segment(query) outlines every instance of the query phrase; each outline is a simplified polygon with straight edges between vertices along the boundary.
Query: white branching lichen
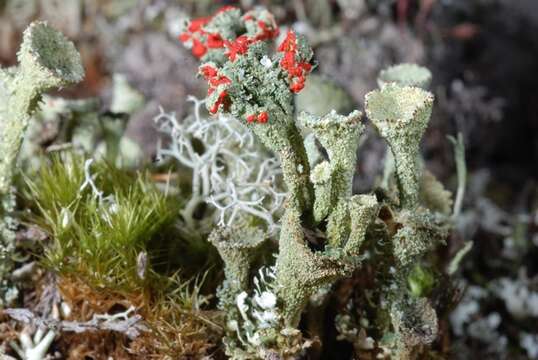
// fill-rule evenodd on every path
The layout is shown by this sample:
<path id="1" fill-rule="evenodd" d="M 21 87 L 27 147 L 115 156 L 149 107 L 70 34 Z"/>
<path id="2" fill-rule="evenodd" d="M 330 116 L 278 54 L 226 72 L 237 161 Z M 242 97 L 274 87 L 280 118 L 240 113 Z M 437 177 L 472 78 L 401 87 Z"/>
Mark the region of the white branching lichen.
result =
<path id="1" fill-rule="evenodd" d="M 186 206 L 182 211 L 183 218 L 188 226 L 196 228 L 194 213 L 201 204 L 206 203 L 214 206 L 214 219 L 220 226 L 230 226 L 242 216 L 247 215 L 255 216 L 265 222 L 271 232 L 277 229 L 276 217 L 281 208 L 286 195 L 281 186 L 282 174 L 278 160 L 270 155 L 255 140 L 252 132 L 231 116 L 221 115 L 218 120 L 203 116 L 200 111 L 204 101 L 189 97 L 194 106 L 193 114 L 182 121 L 177 120 L 174 114 L 168 114 L 163 111 L 155 118 L 158 129 L 169 137 L 170 143 L 158 149 L 158 157 L 172 157 L 191 172 L 192 191 Z"/>

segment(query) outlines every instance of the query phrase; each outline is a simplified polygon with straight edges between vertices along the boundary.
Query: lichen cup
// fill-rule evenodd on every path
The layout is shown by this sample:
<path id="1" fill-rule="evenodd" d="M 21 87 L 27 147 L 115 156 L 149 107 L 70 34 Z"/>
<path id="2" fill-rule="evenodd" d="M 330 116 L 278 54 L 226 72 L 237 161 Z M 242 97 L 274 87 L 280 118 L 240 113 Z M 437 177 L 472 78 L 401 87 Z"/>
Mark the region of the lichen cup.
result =
<path id="1" fill-rule="evenodd" d="M 73 84 L 83 80 L 84 72 L 80 56 L 72 42 L 65 38 L 63 34 L 49 26 L 44 22 L 34 22 L 24 31 L 22 44 L 18 54 L 19 65 L 17 69 L 9 69 L 1 70 L 3 86 L 6 95 L 0 101 L 4 103 L 0 108 L 5 109 L 0 115 L 1 125 L 0 152 L 3 156 L 0 160 L 0 194 L 6 193 L 10 185 L 12 170 L 29 121 L 30 116 L 37 106 L 42 93 L 53 88 L 59 88 Z"/>
<path id="2" fill-rule="evenodd" d="M 434 98 L 431 93 L 417 87 L 401 86 L 394 84 L 388 84 L 381 89 L 366 94 L 366 112 L 369 118 L 382 136 L 386 139 L 392 151 L 395 160 L 401 207 L 414 210 L 418 205 L 419 199 L 419 190 L 420 168 L 417 163 L 420 142 L 429 121 L 431 115 Z"/>

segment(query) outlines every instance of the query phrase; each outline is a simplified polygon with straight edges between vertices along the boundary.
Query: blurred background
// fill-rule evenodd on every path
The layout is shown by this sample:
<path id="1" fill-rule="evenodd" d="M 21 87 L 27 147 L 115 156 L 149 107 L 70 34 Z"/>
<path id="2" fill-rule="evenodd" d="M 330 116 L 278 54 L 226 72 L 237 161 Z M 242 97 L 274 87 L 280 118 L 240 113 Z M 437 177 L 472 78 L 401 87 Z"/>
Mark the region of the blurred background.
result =
<path id="1" fill-rule="evenodd" d="M 413 62 L 428 67 L 433 73 L 432 91 L 436 97 L 435 111 L 422 146 L 427 167 L 451 190 L 457 188 L 452 146 L 445 136 L 462 133 L 466 148 L 466 161 L 469 173 L 463 215 L 457 236 L 452 237 L 445 251 L 453 252 L 470 239 L 475 244 L 465 260 L 462 299 L 451 320 L 454 339 L 450 346 L 460 349 L 454 358 L 470 359 L 481 354 L 495 359 L 538 358 L 538 180 L 538 2 L 534 0 L 317 0 L 217 1 L 195 0 L 0 0 L 0 66 L 16 64 L 16 53 L 23 29 L 33 20 L 44 19 L 72 39 L 81 53 L 86 70 L 86 79 L 75 88 L 58 94 L 70 98 L 98 97 L 101 112 L 110 109 L 115 75 L 121 74 L 131 87 L 145 97 L 144 105 L 132 113 L 126 124 L 126 135 L 139 146 L 148 162 L 155 154 L 158 135 L 152 120 L 161 105 L 166 111 L 176 111 L 179 119 L 190 110 L 185 98 L 190 94 L 201 96 L 206 92 L 204 82 L 194 77 L 197 68 L 196 61 L 177 39 L 181 22 L 187 18 L 209 15 L 222 5 L 234 5 L 247 9 L 257 6 L 268 7 L 283 28 L 290 27 L 307 36 L 314 48 L 317 64 L 316 79 L 342 89 L 350 107 L 362 109 L 365 94 L 375 88 L 377 73 L 387 66 L 403 62 Z M 368 189 L 380 173 L 386 145 L 370 130 L 360 148 L 356 192 Z"/>

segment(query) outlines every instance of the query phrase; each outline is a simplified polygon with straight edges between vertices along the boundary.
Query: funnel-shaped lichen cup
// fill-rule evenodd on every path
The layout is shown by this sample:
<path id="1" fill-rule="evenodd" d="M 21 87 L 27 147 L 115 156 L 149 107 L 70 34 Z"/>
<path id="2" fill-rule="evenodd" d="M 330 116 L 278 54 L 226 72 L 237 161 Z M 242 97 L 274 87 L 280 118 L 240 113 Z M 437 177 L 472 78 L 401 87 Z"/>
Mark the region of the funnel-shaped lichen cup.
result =
<path id="1" fill-rule="evenodd" d="M 405 63 L 395 65 L 381 71 L 377 79 L 378 85 L 381 88 L 388 84 L 395 84 L 403 87 L 406 86 L 412 86 L 427 89 L 431 83 L 432 77 L 431 72 L 426 68 L 415 64 Z"/>
<path id="2" fill-rule="evenodd" d="M 24 31 L 22 44 L 18 54 L 19 65 L 17 70 L 12 69 L 0 70 L 4 73 L 0 77 L 6 95 L 0 101 L 4 102 L 3 111 L 0 115 L 1 126 L 0 149 L 0 194 L 6 193 L 10 185 L 12 171 L 31 113 L 36 108 L 42 93 L 50 89 L 67 86 L 81 81 L 85 75 L 80 56 L 72 43 L 59 32 L 50 27 L 45 22 L 34 22 Z"/>
<path id="3" fill-rule="evenodd" d="M 266 238 L 265 232 L 257 227 L 244 224 L 238 224 L 230 227 L 224 227 L 215 229 L 209 237 L 209 241 L 216 247 L 225 264 L 225 274 L 226 278 L 234 288 L 243 290 L 248 286 L 248 278 L 252 262 L 255 258 L 257 251 Z"/>
<path id="4" fill-rule="evenodd" d="M 416 87 L 404 87 L 394 84 L 388 84 L 380 90 L 372 91 L 366 95 L 366 112 L 369 118 L 382 136 L 387 140 L 395 159 L 401 206 L 410 209 L 414 208 L 418 205 L 419 193 L 419 182 L 420 176 L 417 161 L 420 141 L 428 124 L 431 114 L 434 97 L 431 93 Z"/>

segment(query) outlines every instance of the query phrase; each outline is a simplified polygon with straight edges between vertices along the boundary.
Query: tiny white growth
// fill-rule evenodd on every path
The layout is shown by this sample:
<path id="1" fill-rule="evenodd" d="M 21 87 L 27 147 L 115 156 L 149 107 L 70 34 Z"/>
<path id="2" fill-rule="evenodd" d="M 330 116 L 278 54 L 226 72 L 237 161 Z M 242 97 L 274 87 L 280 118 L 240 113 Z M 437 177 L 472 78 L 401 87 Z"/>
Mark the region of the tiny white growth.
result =
<path id="1" fill-rule="evenodd" d="M 260 61 L 261 64 L 265 67 L 269 69 L 272 65 L 272 61 L 270 59 L 267 55 L 264 55 Z"/>
<path id="2" fill-rule="evenodd" d="M 259 296 L 257 293 L 254 297 L 254 300 L 261 308 L 266 309 L 271 309 L 275 307 L 276 306 L 276 302 L 277 300 L 276 295 L 268 291 L 263 291 Z"/>
<path id="3" fill-rule="evenodd" d="M 91 166 L 94 160 L 94 159 L 90 158 L 85 161 L 84 168 L 85 180 L 81 186 L 78 192 L 82 192 L 85 188 L 89 186 L 91 189 L 94 195 L 99 201 L 100 202 L 102 202 L 103 198 L 103 194 L 97 187 L 94 182 L 93 178 L 91 174 Z"/>
<path id="4" fill-rule="evenodd" d="M 524 349 L 525 349 L 530 359 L 534 359 L 538 358 L 538 334 L 524 333 L 523 332 L 520 336 L 520 346 Z"/>
<path id="5" fill-rule="evenodd" d="M 239 326 L 237 321 L 235 320 L 231 320 L 227 322 L 227 328 L 232 331 L 237 331 L 239 330 Z"/>
<path id="6" fill-rule="evenodd" d="M 248 342 L 255 346 L 259 346 L 261 344 L 261 340 L 259 335 L 257 332 L 252 335 L 251 335 L 247 332 L 246 334 Z"/>
<path id="7" fill-rule="evenodd" d="M 248 296 L 248 294 L 244 291 L 237 295 L 236 300 L 236 304 L 241 314 L 242 318 L 246 321 L 248 321 L 247 310 L 248 312 L 249 307 L 246 303 L 245 301 Z"/>
<path id="8" fill-rule="evenodd" d="M 71 312 L 72 311 L 70 306 L 65 302 L 61 302 L 60 307 L 60 312 L 62 316 L 62 317 L 67 318 L 70 316 Z"/>
<path id="9" fill-rule="evenodd" d="M 538 292 L 533 290 L 529 280 L 523 269 L 519 274 L 517 279 L 502 278 L 493 285 L 493 292 L 504 301 L 509 312 L 517 318 L 533 317 L 538 316 Z"/>
<path id="10" fill-rule="evenodd" d="M 274 311 L 253 311 L 252 315 L 258 322 L 258 328 L 263 329 L 269 328 L 276 324 L 277 323 L 279 318 L 277 313 Z"/>
<path id="11" fill-rule="evenodd" d="M 71 221 L 71 215 L 70 211 L 66 208 L 62 208 L 60 215 L 61 217 L 61 225 L 64 229 L 68 227 Z"/>

